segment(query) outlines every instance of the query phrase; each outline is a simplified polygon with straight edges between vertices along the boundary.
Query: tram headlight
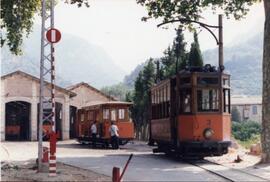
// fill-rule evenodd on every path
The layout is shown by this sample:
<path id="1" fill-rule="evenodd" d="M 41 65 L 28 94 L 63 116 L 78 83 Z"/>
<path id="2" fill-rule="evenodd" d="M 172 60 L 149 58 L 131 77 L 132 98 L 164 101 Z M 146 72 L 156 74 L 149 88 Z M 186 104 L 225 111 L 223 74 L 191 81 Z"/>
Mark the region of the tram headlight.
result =
<path id="1" fill-rule="evenodd" d="M 206 139 L 210 139 L 213 135 L 214 133 L 213 129 L 209 128 L 206 128 L 203 133 L 203 134 Z"/>

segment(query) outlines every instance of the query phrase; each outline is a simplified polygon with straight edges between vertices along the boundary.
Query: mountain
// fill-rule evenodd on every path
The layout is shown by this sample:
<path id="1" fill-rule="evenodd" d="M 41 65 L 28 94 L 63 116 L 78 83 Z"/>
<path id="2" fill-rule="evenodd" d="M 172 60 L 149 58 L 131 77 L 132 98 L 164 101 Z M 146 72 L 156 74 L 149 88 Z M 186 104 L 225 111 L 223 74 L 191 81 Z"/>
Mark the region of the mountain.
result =
<path id="1" fill-rule="evenodd" d="M 243 94 L 248 95 L 262 95 L 262 66 L 263 44 L 263 33 L 258 33 L 248 40 L 244 41 L 235 40 L 237 44 L 230 46 L 224 48 L 224 56 L 225 72 L 231 74 L 231 86 L 233 95 L 239 95 Z M 213 65 L 217 66 L 218 62 L 218 49 L 212 49 L 203 52 L 204 63 Z M 125 76 L 124 83 L 129 86 L 134 84 L 134 81 L 138 75 L 138 74 L 143 68 L 143 64 L 137 66 L 133 72 L 129 75 Z"/>
<path id="2" fill-rule="evenodd" d="M 136 66 L 136 67 L 130 74 L 125 76 L 124 79 L 123 84 L 127 86 L 128 88 L 132 88 L 134 87 L 134 83 L 136 79 L 139 74 L 139 72 L 143 69 L 146 64 L 146 62 L 144 62 L 140 64 Z"/>
<path id="3" fill-rule="evenodd" d="M 62 86 L 68 86 L 68 85 L 80 82 L 86 82 L 98 88 L 103 86 L 115 84 L 124 79 L 125 72 L 121 68 L 117 66 L 106 52 L 102 48 L 92 44 L 81 38 L 63 32 L 61 41 L 56 44 L 56 70 L 57 76 L 56 83 Z M 40 28 L 35 24 L 34 31 L 30 34 L 29 38 L 25 38 L 23 48 L 23 55 L 17 56 L 11 54 L 6 46 L 2 50 L 2 75 L 17 70 L 21 70 L 39 77 L 40 47 Z"/>
<path id="4" fill-rule="evenodd" d="M 224 57 L 225 71 L 231 75 L 231 82 L 232 94 L 237 95 L 241 94 L 250 95 L 262 95 L 262 66 L 263 44 L 263 33 L 258 33 L 251 38 L 245 41 L 239 43 L 230 47 L 224 47 Z M 218 52 L 217 48 L 212 50 L 204 51 L 203 55 L 205 63 L 211 63 L 209 64 L 217 65 L 218 56 Z"/>

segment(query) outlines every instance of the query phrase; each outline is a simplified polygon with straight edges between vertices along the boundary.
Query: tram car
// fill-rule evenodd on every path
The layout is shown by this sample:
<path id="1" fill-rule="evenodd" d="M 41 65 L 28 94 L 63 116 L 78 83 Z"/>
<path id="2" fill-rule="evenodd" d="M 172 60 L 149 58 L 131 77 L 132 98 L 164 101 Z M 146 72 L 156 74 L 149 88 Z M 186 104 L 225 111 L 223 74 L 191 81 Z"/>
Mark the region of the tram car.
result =
<path id="1" fill-rule="evenodd" d="M 115 122 L 118 127 L 119 131 L 119 145 L 126 145 L 129 141 L 134 139 L 134 125 L 129 116 L 129 107 L 133 104 L 129 102 L 111 101 L 107 102 L 93 102 L 89 103 L 87 107 L 83 107 L 82 109 L 78 110 L 77 125 L 77 131 L 78 135 L 77 139 L 79 143 L 84 144 L 91 144 L 92 142 L 91 130 L 91 126 L 96 120 L 97 128 L 97 134 L 96 143 L 101 145 L 105 147 L 108 147 L 110 143 L 110 136 L 109 129 L 111 125 L 111 122 Z"/>
<path id="2" fill-rule="evenodd" d="M 158 145 L 152 152 L 174 153 L 184 157 L 198 157 L 202 158 L 206 156 L 219 156 L 227 153 L 230 145 L 231 127 L 230 102 L 230 75 L 223 73 L 223 71 L 218 71 L 209 64 L 202 68 L 191 68 L 181 71 L 175 76 L 160 82 L 151 88 L 151 107 L 149 108 L 151 113 L 150 124 L 150 143 Z"/>

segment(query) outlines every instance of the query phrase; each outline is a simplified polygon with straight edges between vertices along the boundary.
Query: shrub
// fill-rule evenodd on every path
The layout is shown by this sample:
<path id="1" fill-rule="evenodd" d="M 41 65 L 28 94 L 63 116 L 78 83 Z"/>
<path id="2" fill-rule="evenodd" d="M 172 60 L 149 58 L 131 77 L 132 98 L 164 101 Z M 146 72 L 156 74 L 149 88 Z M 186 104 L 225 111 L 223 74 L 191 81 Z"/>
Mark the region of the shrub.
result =
<path id="1" fill-rule="evenodd" d="M 235 138 L 242 141 L 246 141 L 250 139 L 255 135 L 259 135 L 261 132 L 261 124 L 258 123 L 253 121 L 249 121 L 245 122 L 240 122 L 242 123 L 237 122 L 233 122 L 232 125 L 232 133 L 234 137 Z"/>

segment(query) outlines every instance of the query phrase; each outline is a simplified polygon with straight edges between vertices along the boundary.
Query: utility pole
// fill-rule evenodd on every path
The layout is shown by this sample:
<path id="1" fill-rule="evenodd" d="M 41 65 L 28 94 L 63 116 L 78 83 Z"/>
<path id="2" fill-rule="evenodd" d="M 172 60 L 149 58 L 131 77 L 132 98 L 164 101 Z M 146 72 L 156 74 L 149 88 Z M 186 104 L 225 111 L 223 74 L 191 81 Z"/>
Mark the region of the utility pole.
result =
<path id="1" fill-rule="evenodd" d="M 222 15 L 219 15 L 218 17 L 219 37 L 218 41 L 219 51 L 219 67 L 222 72 L 224 69 L 224 62 L 223 47 L 223 20 Z"/>
<path id="2" fill-rule="evenodd" d="M 39 116 L 38 155 L 38 168 L 39 172 L 45 171 L 45 166 L 42 162 L 43 154 L 43 123 L 45 122 L 50 123 L 51 128 L 50 131 L 46 131 L 45 134 L 49 134 L 50 142 L 49 172 L 50 176 L 56 176 L 56 134 L 55 125 L 56 127 L 55 118 L 55 65 L 54 44 L 60 40 L 61 36 L 60 32 L 54 28 L 54 0 L 42 0 L 42 11 L 41 16 L 42 16 L 41 39 L 41 46 L 40 69 L 40 92 L 39 99 L 40 103 L 39 112 Z"/>

